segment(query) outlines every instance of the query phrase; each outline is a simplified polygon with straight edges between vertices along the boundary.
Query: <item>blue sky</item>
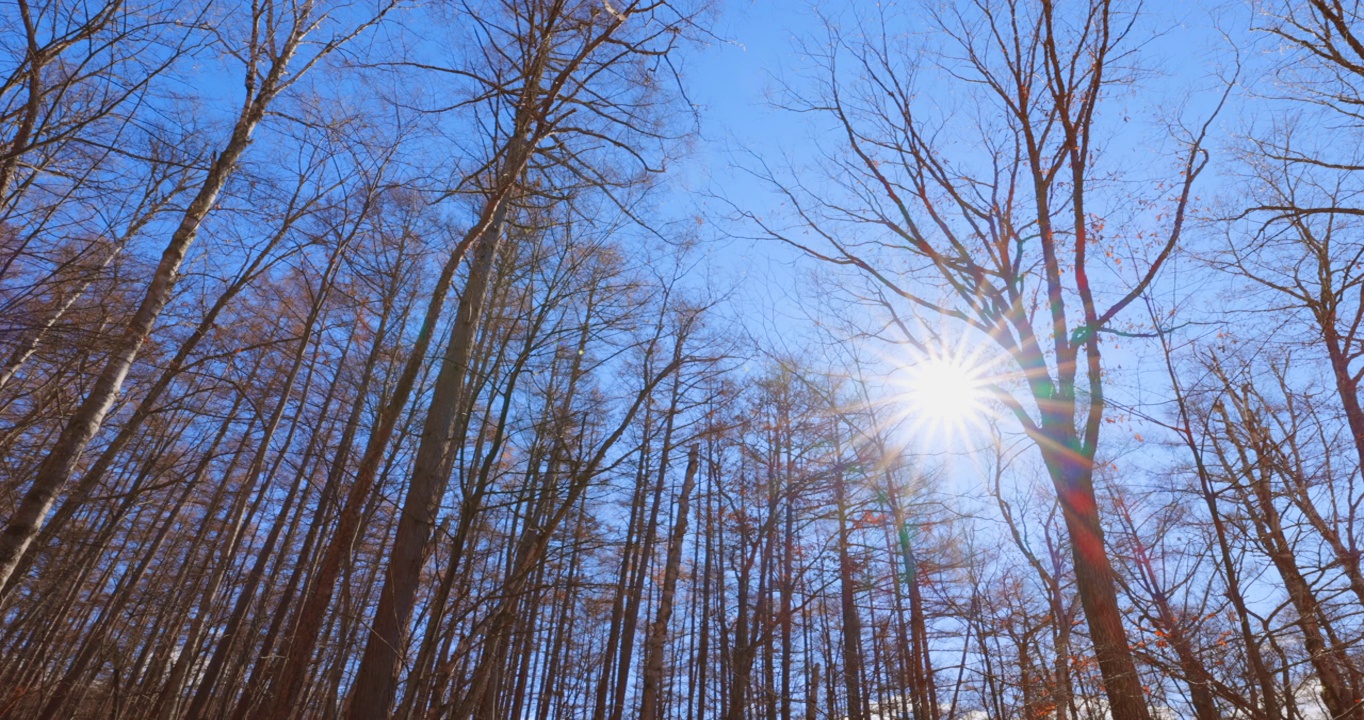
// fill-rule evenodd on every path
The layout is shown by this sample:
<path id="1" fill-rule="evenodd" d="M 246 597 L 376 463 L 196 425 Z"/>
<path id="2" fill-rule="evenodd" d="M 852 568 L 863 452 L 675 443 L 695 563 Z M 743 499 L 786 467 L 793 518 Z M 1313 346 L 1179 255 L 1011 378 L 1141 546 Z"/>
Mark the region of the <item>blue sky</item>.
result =
<path id="1" fill-rule="evenodd" d="M 776 212 L 770 189 L 740 170 L 758 156 L 775 167 L 812 163 L 822 141 L 836 147 L 839 138 L 827 135 L 828 118 L 775 109 L 784 81 L 799 90 L 807 62 L 799 49 L 804 42 L 819 47 L 827 33 L 822 14 L 845 18 L 872 5 L 849 2 L 817 5 L 805 0 L 759 0 L 723 6 L 715 34 L 721 38 L 694 57 L 685 70 L 691 100 L 701 109 L 701 136 L 682 176 L 681 188 L 701 192 L 692 200 L 713 225 L 705 251 L 717 274 L 726 276 L 738 286 L 733 304 L 742 323 L 769 344 L 799 346 L 810 308 L 810 286 L 801 282 L 813 265 L 794 250 L 771 241 L 725 238 L 730 234 L 746 235 L 744 226 L 725 223 L 729 202 L 759 214 Z M 1136 31 L 1146 72 L 1133 93 L 1116 93 L 1103 107 L 1112 116 L 1130 116 L 1131 122 L 1113 126 L 1106 151 L 1121 158 L 1132 179 L 1155 181 L 1173 176 L 1176 151 L 1164 122 L 1181 118 L 1188 124 L 1202 121 L 1216 104 L 1233 61 L 1230 39 L 1242 47 L 1243 83 L 1258 84 L 1264 59 L 1247 29 L 1252 10 L 1241 4 L 1224 5 L 1160 1 L 1148 2 Z M 1165 397 L 1163 361 L 1155 350 L 1134 339 L 1107 353 L 1112 400 L 1137 403 L 1146 397 Z M 1198 195 L 1208 200 L 1233 191 L 1220 172 L 1230 147 L 1226 137 L 1253 120 L 1238 94 L 1219 120 L 1212 144 L 1213 162 L 1200 180 Z M 1165 298 L 1201 313 L 1217 299 L 1185 284 L 1177 264 L 1161 280 Z M 1115 455 L 1150 455 L 1137 436 L 1155 436 L 1148 427 L 1108 427 L 1102 446 Z M 894 8 L 901 32 L 918 32 L 917 9 L 932 5 L 909 2 Z M 954 87 L 928 83 L 923 91 L 950 97 Z M 1124 318 L 1139 323 L 1145 319 L 1145 309 L 1134 306 Z M 885 354 L 885 348 L 864 348 L 863 354 Z M 1201 242 L 1195 233 L 1188 234 L 1192 245 Z"/>
<path id="2" fill-rule="evenodd" d="M 779 169 L 788 163 L 798 166 L 812 161 L 821 141 L 836 145 L 839 138 L 823 135 L 830 127 L 825 116 L 788 112 L 773 106 L 781 98 L 783 82 L 800 91 L 803 73 L 811 68 L 801 51 L 802 44 L 822 45 L 827 31 L 821 14 L 846 19 L 855 9 L 868 7 L 855 2 L 814 4 L 806 0 L 754 0 L 723 5 L 714 32 L 720 38 L 693 56 L 685 72 L 690 97 L 701 113 L 701 133 L 679 181 L 682 191 L 700 191 L 694 199 L 701 212 L 719 221 L 728 211 L 726 201 L 759 213 L 772 213 L 775 201 L 768 188 L 739 169 L 753 164 L 755 156 Z M 1228 57 L 1214 22 L 1230 27 L 1245 23 L 1244 12 L 1220 11 L 1186 3 L 1150 2 L 1140 32 L 1151 37 L 1143 58 L 1157 70 L 1134 99 L 1133 113 L 1170 115 L 1175 108 L 1186 107 L 1189 119 L 1205 116 L 1217 98 L 1221 68 Z M 719 257 L 727 263 L 742 259 L 750 276 L 763 268 L 777 273 L 776 284 L 789 289 L 793 251 L 764 242 L 720 243 Z M 1162 140 L 1163 128 L 1153 131 L 1149 123 L 1133 123 L 1133 132 L 1111 142 L 1142 158 L 1150 158 L 1150 148 Z M 916 32 L 915 2 L 894 9 L 905 32 Z M 1211 172 L 1202 180 L 1209 193 L 1215 191 Z M 716 228 L 720 235 L 744 229 Z M 725 199 L 719 202 L 705 197 L 713 192 Z M 940 87 L 941 93 L 951 94 L 951 87 Z M 1125 101 L 1117 97 L 1110 108 Z M 1152 168 L 1163 175 L 1167 167 Z"/>

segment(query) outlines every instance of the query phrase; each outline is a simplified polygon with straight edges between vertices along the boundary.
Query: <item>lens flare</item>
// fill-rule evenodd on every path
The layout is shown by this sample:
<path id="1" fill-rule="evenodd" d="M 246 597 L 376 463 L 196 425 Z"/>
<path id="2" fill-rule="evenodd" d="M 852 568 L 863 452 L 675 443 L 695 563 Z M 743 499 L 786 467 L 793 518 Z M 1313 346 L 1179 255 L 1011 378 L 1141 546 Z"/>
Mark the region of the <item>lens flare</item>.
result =
<path id="1" fill-rule="evenodd" d="M 910 433 L 906 441 L 918 448 L 935 447 L 943 451 L 971 451 L 991 435 L 990 427 L 997 411 L 994 401 L 997 385 L 1002 379 L 995 364 L 986 356 L 986 349 L 963 342 L 923 347 L 909 357 L 900 357 L 892 376 L 894 402 L 908 423 L 905 429 Z"/>
<path id="2" fill-rule="evenodd" d="M 908 399 L 914 414 L 929 422 L 956 425 L 961 425 L 979 416 L 983 412 L 984 391 L 980 368 L 968 364 L 967 358 L 932 356 L 920 361 L 909 369 Z"/>

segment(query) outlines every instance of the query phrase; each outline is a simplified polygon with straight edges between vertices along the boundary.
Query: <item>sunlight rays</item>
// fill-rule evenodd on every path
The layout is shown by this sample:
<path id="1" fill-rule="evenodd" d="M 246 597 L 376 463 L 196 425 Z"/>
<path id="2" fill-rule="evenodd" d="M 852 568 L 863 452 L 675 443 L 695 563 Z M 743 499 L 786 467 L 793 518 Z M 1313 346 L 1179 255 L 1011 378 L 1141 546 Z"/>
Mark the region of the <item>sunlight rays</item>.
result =
<path id="1" fill-rule="evenodd" d="M 938 444 L 974 446 L 992 435 L 990 427 L 1000 410 L 992 400 L 997 396 L 998 370 L 979 348 L 973 348 L 964 343 L 943 343 L 935 347 L 922 347 L 908 357 L 899 358 L 895 364 L 898 369 L 891 375 L 894 391 L 894 402 L 900 406 L 898 410 L 909 423 L 909 429 L 917 438 Z"/>
<path id="2" fill-rule="evenodd" d="M 961 424 L 981 412 L 983 395 L 980 369 L 953 357 L 930 356 L 909 369 L 910 377 L 907 398 L 917 413 L 921 413 L 925 419 L 936 423 Z"/>

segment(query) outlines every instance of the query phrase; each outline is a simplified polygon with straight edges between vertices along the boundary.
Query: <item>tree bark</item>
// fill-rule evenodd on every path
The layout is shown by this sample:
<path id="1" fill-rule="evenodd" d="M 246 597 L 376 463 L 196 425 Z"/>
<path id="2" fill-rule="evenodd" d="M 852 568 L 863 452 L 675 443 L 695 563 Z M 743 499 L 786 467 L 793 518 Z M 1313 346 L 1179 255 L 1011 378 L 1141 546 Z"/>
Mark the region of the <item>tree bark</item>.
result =
<path id="1" fill-rule="evenodd" d="M 688 522 L 690 495 L 695 483 L 695 477 L 698 467 L 699 449 L 693 446 L 689 453 L 683 485 L 679 493 L 676 518 L 672 535 L 668 547 L 664 579 L 656 617 L 646 636 L 645 643 L 644 668 L 639 720 L 654 720 L 659 717 L 660 688 L 663 684 L 664 672 L 663 657 L 681 563 L 681 559 Z"/>
<path id="2" fill-rule="evenodd" d="M 865 716 L 861 640 L 861 623 L 855 600 L 854 562 L 850 553 L 850 535 L 848 525 L 848 509 L 843 467 L 835 470 L 833 481 L 838 527 L 838 550 L 840 597 L 840 606 L 842 622 L 842 651 L 844 687 L 846 694 L 848 720 L 863 720 Z"/>
<path id="3" fill-rule="evenodd" d="M 436 381 L 386 571 L 377 608 L 349 707 L 349 716 L 358 720 L 388 718 L 394 703 L 398 671 L 406 648 L 408 631 L 417 591 L 417 583 L 441 500 L 453 470 L 455 433 L 465 400 L 464 391 L 469 382 L 469 365 L 502 231 L 503 215 L 499 215 L 475 250 L 468 280 L 460 299 L 456 320 Z"/>

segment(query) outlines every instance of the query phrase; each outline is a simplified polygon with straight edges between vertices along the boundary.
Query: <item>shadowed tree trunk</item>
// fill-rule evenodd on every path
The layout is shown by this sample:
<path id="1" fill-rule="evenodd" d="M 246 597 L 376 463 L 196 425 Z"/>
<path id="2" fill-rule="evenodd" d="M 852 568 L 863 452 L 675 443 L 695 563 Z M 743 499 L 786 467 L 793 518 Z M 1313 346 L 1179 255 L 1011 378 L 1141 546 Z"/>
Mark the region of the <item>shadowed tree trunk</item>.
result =
<path id="1" fill-rule="evenodd" d="M 468 279 L 460 298 L 455 324 L 438 374 L 406 496 L 398 521 L 397 533 L 380 592 L 380 598 L 349 706 L 349 715 L 354 718 L 387 718 L 394 701 L 398 672 L 403 660 L 419 577 L 440 502 L 453 469 L 455 433 L 469 380 L 469 365 L 504 221 L 500 216 L 475 249 Z"/>
<path id="2" fill-rule="evenodd" d="M 689 453 L 683 485 L 679 492 L 676 516 L 673 531 L 668 546 L 664 577 L 657 613 L 645 639 L 644 667 L 639 716 L 640 720 L 655 720 L 659 715 L 660 691 L 664 678 L 664 647 L 667 640 L 668 626 L 672 613 L 687 527 L 691 492 L 694 486 L 699 460 L 699 449 L 693 446 Z"/>

